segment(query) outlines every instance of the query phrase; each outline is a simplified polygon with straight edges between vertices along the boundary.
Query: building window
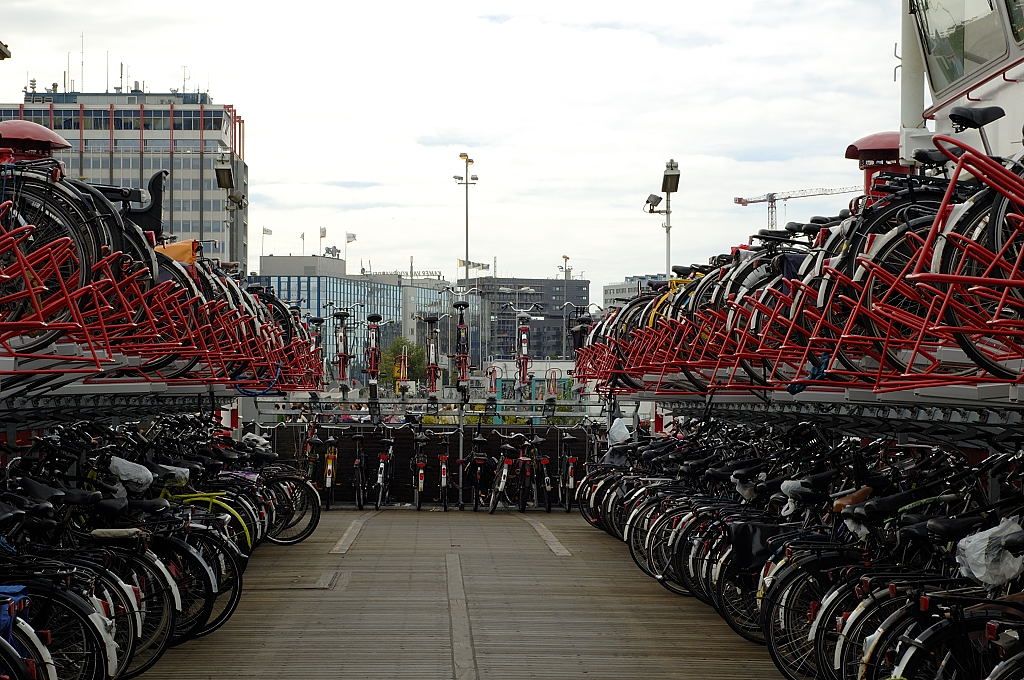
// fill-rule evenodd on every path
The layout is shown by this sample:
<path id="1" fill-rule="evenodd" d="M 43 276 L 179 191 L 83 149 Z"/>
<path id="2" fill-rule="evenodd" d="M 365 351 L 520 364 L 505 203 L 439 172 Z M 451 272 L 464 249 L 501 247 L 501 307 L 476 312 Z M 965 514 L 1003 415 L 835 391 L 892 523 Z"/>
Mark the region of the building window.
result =
<path id="1" fill-rule="evenodd" d="M 208 130 L 221 130 L 223 125 L 223 118 L 224 120 L 223 112 L 217 111 L 204 111 L 203 129 Z"/>
<path id="2" fill-rule="evenodd" d="M 89 130 L 110 130 L 110 114 L 109 110 L 86 110 L 84 113 L 84 129 Z"/>
<path id="3" fill-rule="evenodd" d="M 115 110 L 113 122 L 113 126 L 115 130 L 136 130 L 140 129 L 140 110 Z"/>
<path id="4" fill-rule="evenodd" d="M 131 151 L 138 152 L 140 149 L 140 144 L 138 139 L 131 138 L 133 139 L 115 139 L 115 149 L 118 151 Z"/>
<path id="5" fill-rule="evenodd" d="M 53 130 L 78 130 L 78 111 L 74 109 L 53 109 Z M 0 118 L 2 118 L 3 112 L 0 112 Z"/>
<path id="6" fill-rule="evenodd" d="M 176 110 L 174 120 L 174 130 L 199 130 L 199 110 Z"/>
<path id="7" fill-rule="evenodd" d="M 142 114 L 142 126 L 144 130 L 149 130 L 160 131 L 170 129 L 170 110 L 145 110 Z"/>

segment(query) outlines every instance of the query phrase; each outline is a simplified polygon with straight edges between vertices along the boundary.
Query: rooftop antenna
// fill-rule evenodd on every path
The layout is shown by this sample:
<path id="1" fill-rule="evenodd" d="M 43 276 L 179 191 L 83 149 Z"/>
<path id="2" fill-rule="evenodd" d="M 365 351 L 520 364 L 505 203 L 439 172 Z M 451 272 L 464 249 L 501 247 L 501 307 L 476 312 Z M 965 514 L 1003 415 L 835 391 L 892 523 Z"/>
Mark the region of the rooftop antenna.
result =
<path id="1" fill-rule="evenodd" d="M 109 84 L 110 77 L 109 70 L 109 49 L 106 52 L 106 60 L 105 69 L 106 75 L 105 88 L 105 92 L 109 93 L 110 89 Z"/>
<path id="2" fill-rule="evenodd" d="M 80 75 L 79 86 L 84 92 L 84 31 L 81 36 L 80 66 Z"/>

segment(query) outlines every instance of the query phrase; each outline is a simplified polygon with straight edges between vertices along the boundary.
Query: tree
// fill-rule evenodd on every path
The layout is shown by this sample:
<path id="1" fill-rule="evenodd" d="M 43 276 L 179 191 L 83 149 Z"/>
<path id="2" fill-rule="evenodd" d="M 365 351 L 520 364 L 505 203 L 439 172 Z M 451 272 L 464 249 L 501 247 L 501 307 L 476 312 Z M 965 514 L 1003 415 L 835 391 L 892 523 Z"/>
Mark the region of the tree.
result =
<path id="1" fill-rule="evenodd" d="M 396 379 L 396 368 L 403 348 L 407 348 L 408 356 L 408 380 L 424 380 L 426 372 L 426 365 L 425 348 L 417 345 L 403 337 L 398 337 L 384 349 L 382 353 L 379 383 L 385 386 L 394 387 Z"/>

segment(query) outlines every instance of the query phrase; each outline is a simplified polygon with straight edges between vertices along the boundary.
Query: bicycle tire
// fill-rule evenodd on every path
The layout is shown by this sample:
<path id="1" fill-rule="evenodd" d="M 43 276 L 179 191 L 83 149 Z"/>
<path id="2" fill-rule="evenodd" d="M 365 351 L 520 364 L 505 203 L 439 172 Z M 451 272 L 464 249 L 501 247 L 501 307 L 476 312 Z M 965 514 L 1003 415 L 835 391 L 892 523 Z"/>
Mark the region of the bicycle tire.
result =
<path id="1" fill-rule="evenodd" d="M 362 472 L 360 468 L 356 467 L 354 470 L 354 477 L 353 481 L 356 506 L 358 510 L 363 510 L 365 501 L 364 494 L 364 489 L 363 485 Z"/>
<path id="2" fill-rule="evenodd" d="M 321 505 L 318 492 L 309 480 L 299 477 L 282 476 L 273 478 L 267 482 L 267 486 L 272 488 L 281 487 L 291 490 L 292 495 L 296 494 L 304 500 L 300 503 L 291 500 L 293 510 L 297 506 L 303 510 L 298 519 L 289 519 L 287 526 L 279 526 L 267 534 L 267 540 L 278 545 L 294 545 L 307 539 L 316 531 L 321 517 Z M 305 517 L 307 508 L 309 513 L 307 522 L 298 529 L 296 533 L 283 536 L 283 530 L 298 526 Z"/>
<path id="3" fill-rule="evenodd" d="M 192 531 L 188 539 L 204 544 L 205 549 L 215 560 L 215 568 L 218 578 L 217 591 L 213 610 L 206 624 L 194 634 L 195 638 L 203 637 L 221 628 L 232 616 L 240 603 L 243 587 L 242 569 L 237 554 L 230 546 L 228 541 L 215 532 L 198 532 Z M 201 554 L 206 554 L 202 549 Z"/>

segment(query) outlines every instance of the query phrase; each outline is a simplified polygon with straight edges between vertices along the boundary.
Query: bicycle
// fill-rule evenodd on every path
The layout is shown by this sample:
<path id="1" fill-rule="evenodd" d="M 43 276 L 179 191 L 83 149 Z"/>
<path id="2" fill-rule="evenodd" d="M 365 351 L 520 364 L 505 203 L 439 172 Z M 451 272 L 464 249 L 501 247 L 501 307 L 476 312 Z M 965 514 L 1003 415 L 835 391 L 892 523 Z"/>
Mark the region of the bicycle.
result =
<path id="1" fill-rule="evenodd" d="M 450 488 L 448 463 L 450 455 L 450 437 L 458 433 L 458 431 L 446 432 L 439 432 L 428 430 L 425 434 L 437 440 L 443 440 L 443 445 L 444 449 L 437 454 L 439 474 L 438 482 L 439 486 L 439 502 L 444 512 L 448 512 Z"/>
<path id="2" fill-rule="evenodd" d="M 364 434 L 358 431 L 351 435 L 354 445 L 354 456 L 352 468 L 352 483 L 355 501 L 356 506 L 358 510 L 363 510 L 365 504 L 367 489 L 367 482 L 365 453 L 363 446 Z"/>
<path id="3" fill-rule="evenodd" d="M 529 453 L 531 443 L 524 434 L 503 435 L 497 429 L 491 432 L 507 442 L 517 441 L 518 447 L 506 442 L 498 448 L 503 455 L 500 468 L 496 473 L 489 500 L 489 513 L 494 514 L 500 500 L 504 499 L 507 504 L 518 508 L 520 512 L 525 512 L 533 489 L 534 462 Z"/>

